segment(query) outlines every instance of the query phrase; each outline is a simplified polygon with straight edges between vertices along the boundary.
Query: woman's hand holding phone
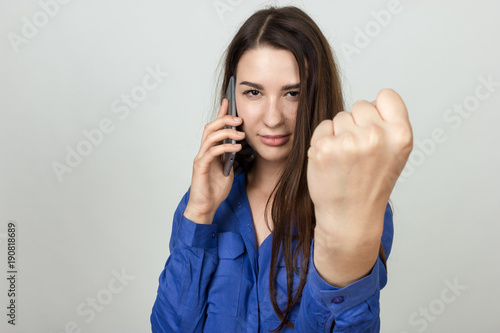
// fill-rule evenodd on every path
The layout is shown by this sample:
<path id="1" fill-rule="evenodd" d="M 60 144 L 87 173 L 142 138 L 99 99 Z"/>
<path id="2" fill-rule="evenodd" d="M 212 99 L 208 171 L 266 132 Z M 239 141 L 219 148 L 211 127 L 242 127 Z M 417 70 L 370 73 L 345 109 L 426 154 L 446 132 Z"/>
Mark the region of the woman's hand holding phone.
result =
<path id="1" fill-rule="evenodd" d="M 202 141 L 200 149 L 193 162 L 193 169 L 189 200 L 188 204 L 184 213 L 185 217 L 194 222 L 204 224 L 211 224 L 216 211 L 219 206 L 227 197 L 229 193 L 233 182 L 234 174 L 233 169 L 227 177 L 223 174 L 223 165 L 220 156 L 225 153 L 231 153 L 241 151 L 241 144 L 224 144 L 223 139 L 231 139 L 239 141 L 244 139 L 246 133 L 229 128 L 225 128 L 225 126 L 231 126 L 236 127 L 242 125 L 242 119 L 227 114 L 229 104 L 227 99 L 224 99 L 219 110 L 217 119 L 206 125 L 202 137 Z"/>

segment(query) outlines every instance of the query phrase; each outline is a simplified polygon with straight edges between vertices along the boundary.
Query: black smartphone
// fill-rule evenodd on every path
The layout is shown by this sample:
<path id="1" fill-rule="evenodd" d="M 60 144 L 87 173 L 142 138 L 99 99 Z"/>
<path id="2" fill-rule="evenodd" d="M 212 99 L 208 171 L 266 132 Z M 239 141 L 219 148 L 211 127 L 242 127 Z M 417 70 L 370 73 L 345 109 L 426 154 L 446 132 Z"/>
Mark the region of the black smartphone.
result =
<path id="1" fill-rule="evenodd" d="M 226 92 L 226 97 L 229 101 L 228 110 L 228 114 L 233 116 L 237 116 L 235 100 L 235 80 L 234 76 L 231 76 Z M 235 157 L 236 153 L 225 153 L 222 155 L 223 171 L 225 176 L 229 176 Z M 231 143 L 235 145 L 236 141 L 232 139 L 227 139 L 223 140 L 223 144 Z M 237 129 L 233 126 L 224 126 L 226 128 Z"/>

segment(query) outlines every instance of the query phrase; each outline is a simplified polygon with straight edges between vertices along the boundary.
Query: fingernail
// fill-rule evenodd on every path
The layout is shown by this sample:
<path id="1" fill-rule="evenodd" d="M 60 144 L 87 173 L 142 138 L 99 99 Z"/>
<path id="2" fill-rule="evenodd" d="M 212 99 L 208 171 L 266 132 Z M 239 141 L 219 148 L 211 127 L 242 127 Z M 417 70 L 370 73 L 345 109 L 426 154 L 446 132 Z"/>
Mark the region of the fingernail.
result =
<path id="1" fill-rule="evenodd" d="M 245 132 L 242 132 L 238 131 L 238 135 L 242 137 L 243 136 L 245 135 Z"/>
<path id="2" fill-rule="evenodd" d="M 240 120 L 241 122 L 241 118 L 239 117 L 234 117 L 234 120 L 239 122 Z"/>

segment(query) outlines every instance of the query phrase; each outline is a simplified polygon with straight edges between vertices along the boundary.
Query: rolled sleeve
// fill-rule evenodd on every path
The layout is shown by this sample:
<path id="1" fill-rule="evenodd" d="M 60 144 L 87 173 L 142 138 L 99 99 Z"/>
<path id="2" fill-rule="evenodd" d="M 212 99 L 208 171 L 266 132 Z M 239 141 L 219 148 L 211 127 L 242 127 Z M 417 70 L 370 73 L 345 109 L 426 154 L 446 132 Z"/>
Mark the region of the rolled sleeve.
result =
<path id="1" fill-rule="evenodd" d="M 313 264 L 310 264 L 309 283 L 315 299 L 319 300 L 323 306 L 328 307 L 332 313 L 338 313 L 348 308 L 358 305 L 374 294 L 378 290 L 385 286 L 387 279 L 382 261 L 379 257 L 369 275 L 343 288 L 337 288 L 329 284 L 320 277 Z"/>
<path id="2" fill-rule="evenodd" d="M 314 266 L 312 252 L 309 267 L 308 279 L 304 289 L 301 304 L 300 312 L 296 326 L 299 332 L 332 332 L 332 328 L 335 324 L 334 332 L 339 332 L 356 328 L 356 332 L 377 332 L 380 324 L 379 315 L 379 300 L 380 290 L 387 282 L 386 272 L 380 257 L 376 262 L 369 275 L 343 288 L 334 287 L 322 279 Z"/>

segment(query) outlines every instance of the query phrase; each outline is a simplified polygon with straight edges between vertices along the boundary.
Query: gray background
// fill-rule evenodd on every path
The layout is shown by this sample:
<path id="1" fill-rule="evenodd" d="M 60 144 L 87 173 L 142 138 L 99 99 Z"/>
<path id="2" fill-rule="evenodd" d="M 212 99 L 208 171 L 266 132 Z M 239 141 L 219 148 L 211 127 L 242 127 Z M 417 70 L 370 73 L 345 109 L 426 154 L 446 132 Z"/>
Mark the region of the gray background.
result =
<path id="1" fill-rule="evenodd" d="M 169 253 L 168 246 L 173 211 L 189 186 L 193 159 L 198 149 L 203 126 L 212 114 L 218 59 L 240 25 L 256 10 L 271 2 L 259 1 L 74 1 L 54 7 L 55 0 L 0 2 L 0 180 L 0 331 L 5 332 L 149 332 L 149 315 L 156 295 L 157 281 Z M 273 3 L 298 5 L 314 18 L 332 45 L 340 64 L 348 108 L 359 99 L 373 100 L 381 88 L 389 87 L 398 91 L 407 104 L 414 130 L 415 150 L 391 198 L 395 208 L 395 240 L 389 264 L 389 283 L 381 294 L 382 332 L 498 332 L 500 325 L 498 312 L 499 282 L 499 181 L 498 132 L 500 96 L 500 46 L 498 42 L 500 2 L 488 1 L 402 1 L 388 23 L 378 29 L 374 13 L 391 8 L 390 1 L 282 1 Z M 17 326 L 7 325 L 7 222 L 17 221 Z M 76 166 L 58 178 L 52 164 L 66 165 L 68 150 L 78 148 L 86 154 Z M 109 130 L 91 146 L 82 131 L 96 129 L 103 121 Z M 149 91 L 141 88 L 149 69 L 162 72 L 157 85 Z M 367 45 L 359 45 L 359 31 L 369 29 L 371 36 Z M 121 95 L 135 93 L 134 109 L 120 101 Z M 43 13 L 43 3 L 52 3 L 52 16 Z M 481 79 L 497 82 L 488 90 L 481 84 Z M 452 108 L 465 104 L 472 111 L 456 112 Z M 30 36 L 18 44 L 11 42 L 24 36 Z M 355 53 L 346 52 L 350 47 L 360 46 Z M 114 276 L 126 274 L 123 284 Z M 28 29 L 34 20 L 40 27 Z"/>

